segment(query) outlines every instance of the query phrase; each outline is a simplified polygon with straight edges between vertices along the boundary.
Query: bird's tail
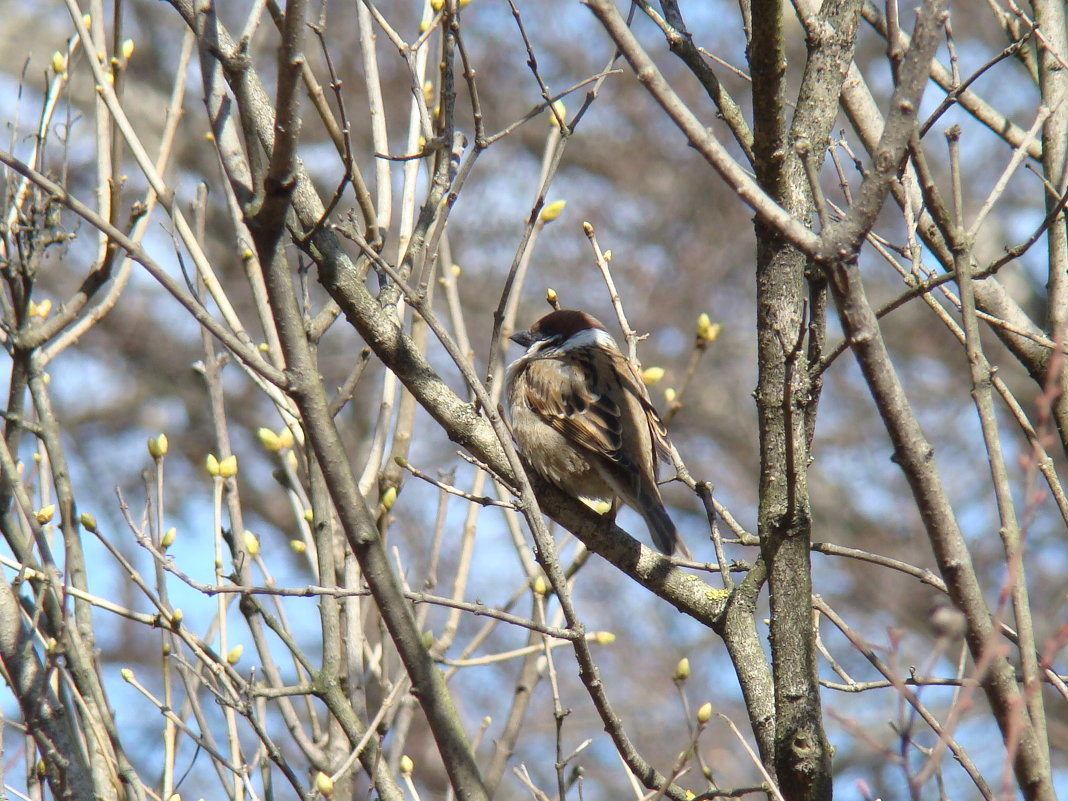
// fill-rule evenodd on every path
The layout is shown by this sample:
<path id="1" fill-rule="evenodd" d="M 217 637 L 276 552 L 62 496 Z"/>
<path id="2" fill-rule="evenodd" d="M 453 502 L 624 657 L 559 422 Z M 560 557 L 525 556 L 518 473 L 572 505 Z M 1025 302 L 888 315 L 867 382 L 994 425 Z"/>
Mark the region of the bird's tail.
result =
<path id="1" fill-rule="evenodd" d="M 644 518 L 649 528 L 652 539 L 657 548 L 663 553 L 670 556 L 680 544 L 677 530 L 661 501 L 657 500 L 642 505 Z M 684 553 L 689 554 L 686 548 L 682 545 Z"/>

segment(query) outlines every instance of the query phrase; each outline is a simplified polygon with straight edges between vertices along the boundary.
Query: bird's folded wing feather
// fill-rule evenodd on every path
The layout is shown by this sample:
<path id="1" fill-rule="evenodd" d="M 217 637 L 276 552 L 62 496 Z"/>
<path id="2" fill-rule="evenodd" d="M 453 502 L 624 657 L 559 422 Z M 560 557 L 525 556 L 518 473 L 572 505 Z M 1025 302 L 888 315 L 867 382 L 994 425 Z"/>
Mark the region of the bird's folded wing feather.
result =
<path id="1" fill-rule="evenodd" d="M 546 423 L 580 445 L 618 462 L 623 460 L 621 410 L 615 402 L 596 386 L 598 371 L 594 365 L 594 357 L 583 354 L 569 354 L 567 358 L 547 358 L 531 362 L 527 369 L 527 403 Z"/>
<path id="2" fill-rule="evenodd" d="M 650 398 L 644 382 L 634 365 L 628 360 L 620 358 L 625 363 L 626 375 L 631 379 L 627 389 L 637 398 L 646 414 L 653 442 L 658 453 L 665 459 L 671 461 L 671 447 L 666 427 Z"/>

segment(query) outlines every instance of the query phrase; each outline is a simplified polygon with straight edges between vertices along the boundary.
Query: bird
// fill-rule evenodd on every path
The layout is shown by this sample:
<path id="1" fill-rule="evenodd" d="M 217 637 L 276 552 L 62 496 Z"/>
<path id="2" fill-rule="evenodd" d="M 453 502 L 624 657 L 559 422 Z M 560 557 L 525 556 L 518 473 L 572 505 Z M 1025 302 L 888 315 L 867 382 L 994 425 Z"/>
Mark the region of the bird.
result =
<path id="1" fill-rule="evenodd" d="M 581 310 L 558 309 L 540 318 L 529 329 L 513 334 L 509 339 L 527 350 L 509 366 L 506 375 L 507 400 L 513 436 L 520 454 L 540 476 L 571 495 L 599 500 L 620 500 L 638 512 L 646 522 L 655 545 L 663 554 L 672 555 L 679 543 L 677 529 L 665 508 L 657 481 L 657 468 L 661 458 L 669 458 L 672 450 L 665 425 L 653 405 L 640 375 L 600 320 Z"/>

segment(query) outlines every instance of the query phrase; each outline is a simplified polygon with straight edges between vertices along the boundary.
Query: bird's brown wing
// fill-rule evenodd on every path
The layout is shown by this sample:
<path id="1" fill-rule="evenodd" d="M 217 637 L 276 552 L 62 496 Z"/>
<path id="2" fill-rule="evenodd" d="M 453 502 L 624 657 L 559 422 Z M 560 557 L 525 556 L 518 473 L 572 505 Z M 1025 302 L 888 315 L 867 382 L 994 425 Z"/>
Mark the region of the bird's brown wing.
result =
<path id="1" fill-rule="evenodd" d="M 625 376 L 630 379 L 626 389 L 636 397 L 645 413 L 648 422 L 651 438 L 655 448 L 662 458 L 670 461 L 672 448 L 669 439 L 667 429 L 651 400 L 644 382 L 634 365 L 628 360 L 621 357 L 620 361 L 624 364 Z"/>
<path id="2" fill-rule="evenodd" d="M 604 392 L 597 389 L 597 378 L 609 365 L 595 366 L 595 360 L 600 357 L 596 351 L 586 352 L 571 352 L 564 358 L 550 358 L 533 360 L 526 368 L 526 402 L 546 423 L 563 434 L 573 442 L 617 462 L 628 461 L 623 452 L 623 430 L 620 407 Z"/>

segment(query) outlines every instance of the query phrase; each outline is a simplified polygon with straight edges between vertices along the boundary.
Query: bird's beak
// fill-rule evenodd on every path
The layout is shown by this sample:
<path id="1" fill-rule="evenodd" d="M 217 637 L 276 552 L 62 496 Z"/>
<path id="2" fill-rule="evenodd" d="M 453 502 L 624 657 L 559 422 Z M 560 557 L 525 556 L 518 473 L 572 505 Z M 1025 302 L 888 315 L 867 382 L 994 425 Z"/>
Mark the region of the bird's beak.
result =
<path id="1" fill-rule="evenodd" d="M 510 336 L 509 339 L 514 342 L 525 348 L 529 348 L 534 341 L 534 338 L 529 331 L 520 331 Z"/>

